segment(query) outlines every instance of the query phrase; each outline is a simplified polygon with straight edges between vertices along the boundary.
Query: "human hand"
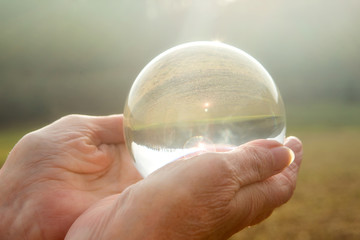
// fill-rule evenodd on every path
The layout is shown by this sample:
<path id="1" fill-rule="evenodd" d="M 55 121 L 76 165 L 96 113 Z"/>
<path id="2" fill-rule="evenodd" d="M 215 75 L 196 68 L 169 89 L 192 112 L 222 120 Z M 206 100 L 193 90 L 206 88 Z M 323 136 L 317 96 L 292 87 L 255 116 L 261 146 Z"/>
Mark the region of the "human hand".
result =
<path id="1" fill-rule="evenodd" d="M 95 204 L 79 217 L 67 233 L 66 240 L 99 239 L 119 239 L 136 240 L 140 239 L 155 240 L 167 239 L 178 240 L 184 240 L 227 239 L 233 234 L 247 226 L 256 224 L 270 216 L 273 210 L 289 200 L 295 188 L 296 180 L 302 157 L 302 144 L 297 138 L 291 137 L 286 140 L 285 144 L 288 148 L 274 141 L 260 140 L 245 144 L 230 152 L 222 153 L 207 153 L 185 160 L 176 161 L 158 170 L 144 179 L 126 189 L 123 193 L 111 196 Z M 295 161 L 289 165 L 293 156 L 289 148 L 295 153 Z"/>
<path id="2" fill-rule="evenodd" d="M 104 117 L 93 117 L 77 115 L 71 115 L 63 118 L 46 127 L 31 133 L 23 137 L 10 153 L 0 173 L 0 239 L 64 239 L 66 233 L 77 217 L 93 203 L 109 195 L 122 192 L 125 188 L 141 179 L 141 177 L 133 165 L 125 146 L 122 127 L 123 115 L 116 115 Z"/>

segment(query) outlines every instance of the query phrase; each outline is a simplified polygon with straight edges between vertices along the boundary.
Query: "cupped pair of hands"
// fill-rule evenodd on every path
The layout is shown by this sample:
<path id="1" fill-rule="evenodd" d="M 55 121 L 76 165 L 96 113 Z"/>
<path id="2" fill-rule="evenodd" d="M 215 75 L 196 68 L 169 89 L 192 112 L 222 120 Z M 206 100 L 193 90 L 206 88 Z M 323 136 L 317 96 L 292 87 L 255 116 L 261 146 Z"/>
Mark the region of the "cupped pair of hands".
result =
<path id="1" fill-rule="evenodd" d="M 43 128 L 25 135 L 13 148 L 0 172 L 0 239 L 62 239 L 71 240 L 94 239 L 125 239 L 129 240 L 146 239 L 154 240 L 169 239 L 175 240 L 226 239 L 245 227 L 256 224 L 267 218 L 275 208 L 283 204 L 289 200 L 295 188 L 297 175 L 302 158 L 302 144 L 296 137 L 287 138 L 284 145 L 272 140 L 257 140 L 240 146 L 230 152 L 206 153 L 184 160 L 175 161 L 158 170 L 144 179 L 135 168 L 125 144 L 123 132 L 123 115 L 96 117 L 77 115 L 69 115 Z"/>

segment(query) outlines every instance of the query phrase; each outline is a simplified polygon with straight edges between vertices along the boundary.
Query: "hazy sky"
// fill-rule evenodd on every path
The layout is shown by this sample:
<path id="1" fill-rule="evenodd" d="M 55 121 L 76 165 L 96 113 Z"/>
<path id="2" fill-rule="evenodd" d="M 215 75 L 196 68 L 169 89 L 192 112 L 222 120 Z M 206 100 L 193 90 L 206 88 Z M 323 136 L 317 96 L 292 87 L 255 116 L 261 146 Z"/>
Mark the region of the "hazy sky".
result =
<path id="1" fill-rule="evenodd" d="M 171 0 L 125 1 L 48 1 L 40 0 L 20 1 L 16 0 L 8 1 L 0 0 L 0 36 L 1 64 L 16 65 L 20 63 L 37 65 L 60 64 L 95 64 L 106 65 L 105 61 L 116 65 L 120 59 L 128 58 L 133 59 L 132 55 L 149 58 L 175 44 L 195 40 L 222 40 L 257 55 L 272 58 L 282 57 L 300 63 L 308 64 L 310 56 L 314 62 L 335 57 L 342 61 L 349 61 L 348 58 L 359 60 L 359 42 L 360 2 L 355 0 L 318 0 L 296 1 L 274 0 L 270 1 L 190 0 L 175 1 Z"/>
<path id="2" fill-rule="evenodd" d="M 9 102 L 0 104 L 0 112 L 16 104 L 21 105 L 21 101 L 30 101 L 37 94 L 40 102 L 47 98 L 46 91 L 54 109 L 71 108 L 71 104 L 65 107 L 62 92 L 80 104 L 77 109 L 84 108 L 82 99 L 96 99 L 100 106 L 111 100 L 111 94 L 115 94 L 115 89 L 119 89 L 116 101 L 123 102 L 132 82 L 145 64 L 162 51 L 181 43 L 198 40 L 219 40 L 244 50 L 261 62 L 274 78 L 287 102 L 299 102 L 309 99 L 342 99 L 349 90 L 355 96 L 360 95 L 360 44 L 360 0 L 312 0 L 296 1 L 276 0 L 264 1 L 242 0 L 138 0 L 107 1 L 71 0 L 54 1 L 38 0 L 21 1 L 17 0 L 0 0 L 0 102 Z M 8 100 L 22 96 L 23 100 L 15 101 Z M 39 88 L 48 89 L 39 93 Z"/>

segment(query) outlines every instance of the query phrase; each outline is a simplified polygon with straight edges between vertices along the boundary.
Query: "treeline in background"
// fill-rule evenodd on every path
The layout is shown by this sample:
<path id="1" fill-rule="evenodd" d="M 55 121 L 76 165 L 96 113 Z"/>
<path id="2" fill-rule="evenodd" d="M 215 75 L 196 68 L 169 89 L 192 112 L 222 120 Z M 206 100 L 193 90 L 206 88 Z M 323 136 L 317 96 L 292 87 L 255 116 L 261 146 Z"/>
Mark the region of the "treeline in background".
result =
<path id="1" fill-rule="evenodd" d="M 235 46 L 247 52 L 261 62 L 273 77 L 283 96 L 289 116 L 296 124 L 316 122 L 321 125 L 321 120 L 339 123 L 337 114 L 344 114 L 345 122 L 354 124 L 358 114 L 350 113 L 360 105 L 360 29 L 357 24 L 360 20 L 360 3 L 354 0 L 334 1 L 319 0 L 315 1 L 291 1 L 279 0 L 267 1 L 201 0 L 193 1 L 189 0 L 175 1 L 169 0 L 123 1 L 56 1 L 32 0 L 23 2 L 16 1 L 0 1 L 0 127 L 15 122 L 53 120 L 68 113 L 100 114 L 121 113 L 128 92 L 132 83 L 142 68 L 155 56 L 167 49 L 181 43 L 202 40 L 218 40 Z M 318 114 L 324 111 L 324 119 Z M 316 114 L 314 119 L 307 114 Z"/>

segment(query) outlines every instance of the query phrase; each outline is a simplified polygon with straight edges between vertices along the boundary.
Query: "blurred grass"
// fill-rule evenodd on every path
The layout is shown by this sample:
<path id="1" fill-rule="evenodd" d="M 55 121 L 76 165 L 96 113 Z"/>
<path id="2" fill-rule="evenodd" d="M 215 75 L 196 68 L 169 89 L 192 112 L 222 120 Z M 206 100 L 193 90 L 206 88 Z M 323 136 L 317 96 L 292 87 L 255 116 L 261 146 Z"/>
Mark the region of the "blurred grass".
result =
<path id="1" fill-rule="evenodd" d="M 349 103 L 341 102 L 313 102 L 308 104 L 298 103 L 299 104 L 294 103 L 286 106 L 286 113 L 288 125 L 288 130 L 295 129 L 303 128 L 310 129 L 329 129 L 341 127 L 352 126 L 360 126 L 360 103 L 358 102 Z"/>
<path id="2" fill-rule="evenodd" d="M 304 158 L 299 177 L 296 191 L 293 197 L 287 204 L 276 210 L 270 218 L 258 225 L 245 229 L 232 237 L 231 240 L 266 240 L 270 239 L 289 240 L 337 240 L 360 239 L 360 179 L 359 175 L 360 171 L 360 108 L 355 105 L 326 105 L 317 104 L 306 107 L 295 107 L 288 110 L 288 128 L 287 135 L 297 135 L 304 143 Z M 10 150 L 21 137 L 26 133 L 37 128 L 39 124 L 30 124 L 0 129 L 0 166 L 4 162 Z"/>
<path id="3" fill-rule="evenodd" d="M 316 240 L 335 240 L 360 239 L 360 179 L 359 175 L 360 169 L 360 154 L 359 150 L 360 144 L 360 127 L 352 126 L 354 127 L 331 128 L 316 130 L 310 129 L 297 130 L 289 133 L 300 137 L 304 145 L 304 158 L 297 184 L 297 188 L 293 197 L 286 205 L 276 210 L 269 219 L 258 225 L 248 228 L 233 236 L 230 240 L 258 240 L 273 239 Z"/>

